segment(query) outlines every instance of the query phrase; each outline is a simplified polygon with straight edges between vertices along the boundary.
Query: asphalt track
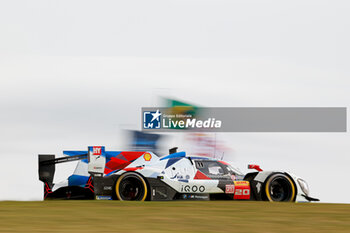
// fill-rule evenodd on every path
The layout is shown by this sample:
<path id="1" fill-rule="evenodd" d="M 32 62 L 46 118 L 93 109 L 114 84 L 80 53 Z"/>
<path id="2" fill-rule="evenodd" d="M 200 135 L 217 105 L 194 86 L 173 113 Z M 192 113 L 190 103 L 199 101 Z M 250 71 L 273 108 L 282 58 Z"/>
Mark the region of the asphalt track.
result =
<path id="1" fill-rule="evenodd" d="M 227 232 L 328 232 L 350 232 L 350 204 L 279 203 L 224 201 L 191 201 L 159 202 L 131 202 L 109 201 L 46 201 L 44 202 L 0 202 L 0 232 L 109 232 Z"/>

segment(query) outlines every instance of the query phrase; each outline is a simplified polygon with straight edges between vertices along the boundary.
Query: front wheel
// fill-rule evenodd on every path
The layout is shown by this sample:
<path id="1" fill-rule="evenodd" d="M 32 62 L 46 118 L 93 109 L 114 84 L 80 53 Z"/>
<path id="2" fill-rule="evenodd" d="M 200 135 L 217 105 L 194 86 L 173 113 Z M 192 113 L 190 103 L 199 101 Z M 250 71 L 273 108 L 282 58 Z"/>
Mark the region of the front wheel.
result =
<path id="1" fill-rule="evenodd" d="M 147 185 L 143 177 L 140 175 L 136 173 L 132 172 L 133 173 L 125 173 L 120 176 L 117 181 L 115 187 L 115 192 L 118 199 L 122 201 L 143 201 L 146 199 L 147 195 Z"/>
<path id="2" fill-rule="evenodd" d="M 268 178 L 265 184 L 265 192 L 267 200 L 271 202 L 293 202 L 295 199 L 296 192 L 295 190 L 295 186 L 292 180 L 287 176 L 284 174 L 278 173 L 273 175 Z"/>

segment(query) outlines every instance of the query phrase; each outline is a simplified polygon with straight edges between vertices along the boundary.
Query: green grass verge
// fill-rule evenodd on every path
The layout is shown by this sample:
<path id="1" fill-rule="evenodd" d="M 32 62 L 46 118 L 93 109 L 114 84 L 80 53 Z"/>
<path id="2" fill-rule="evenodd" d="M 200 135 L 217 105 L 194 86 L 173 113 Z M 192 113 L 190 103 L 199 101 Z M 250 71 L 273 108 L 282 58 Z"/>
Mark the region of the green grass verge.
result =
<path id="1" fill-rule="evenodd" d="M 0 232 L 109 232 L 231 232 L 328 232 L 350 232 L 350 204 L 307 204 L 227 201 L 203 201 L 145 202 L 94 201 L 46 201 L 44 202 L 0 202 Z"/>

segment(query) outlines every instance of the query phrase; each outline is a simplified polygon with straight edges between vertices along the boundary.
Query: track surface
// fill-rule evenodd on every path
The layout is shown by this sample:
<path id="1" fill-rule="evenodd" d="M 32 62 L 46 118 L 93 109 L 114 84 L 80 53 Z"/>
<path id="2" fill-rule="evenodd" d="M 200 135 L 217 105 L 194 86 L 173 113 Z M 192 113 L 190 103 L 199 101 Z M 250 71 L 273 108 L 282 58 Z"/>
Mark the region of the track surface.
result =
<path id="1" fill-rule="evenodd" d="M 0 232 L 120 232 L 260 232 L 350 232 L 350 204 L 306 204 L 284 203 L 251 202 L 209 201 L 203 202 L 199 201 L 173 202 L 130 202 L 108 201 L 47 201 L 43 202 L 0 202 Z"/>

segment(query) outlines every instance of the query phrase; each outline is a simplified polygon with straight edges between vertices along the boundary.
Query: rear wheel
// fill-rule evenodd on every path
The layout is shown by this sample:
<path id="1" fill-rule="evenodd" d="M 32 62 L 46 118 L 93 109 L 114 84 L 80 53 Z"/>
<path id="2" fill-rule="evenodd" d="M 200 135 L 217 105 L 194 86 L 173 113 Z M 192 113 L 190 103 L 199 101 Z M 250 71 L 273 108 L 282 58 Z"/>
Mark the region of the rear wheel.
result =
<path id="1" fill-rule="evenodd" d="M 124 201 L 143 201 L 146 199 L 147 195 L 147 185 L 143 177 L 140 175 L 136 173 L 123 173 L 119 178 L 116 183 L 115 188 L 115 192 L 118 199 Z"/>
<path id="2" fill-rule="evenodd" d="M 273 175 L 268 178 L 265 184 L 265 192 L 267 200 L 271 202 L 291 202 L 295 200 L 295 196 L 296 194 L 295 190 L 295 186 L 292 180 L 287 176 L 284 174 L 278 173 Z"/>

